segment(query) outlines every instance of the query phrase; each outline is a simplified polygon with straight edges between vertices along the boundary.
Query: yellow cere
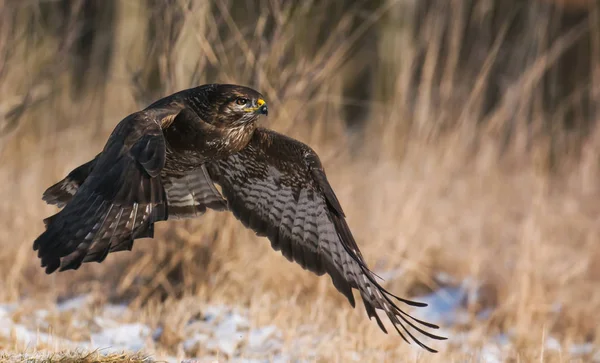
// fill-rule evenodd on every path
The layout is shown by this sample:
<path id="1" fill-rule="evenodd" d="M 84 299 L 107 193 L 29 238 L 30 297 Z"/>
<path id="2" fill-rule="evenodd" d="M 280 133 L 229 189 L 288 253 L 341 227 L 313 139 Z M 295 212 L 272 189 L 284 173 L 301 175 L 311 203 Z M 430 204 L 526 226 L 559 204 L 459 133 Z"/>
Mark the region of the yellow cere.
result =
<path id="1" fill-rule="evenodd" d="M 265 104 L 265 101 L 261 98 L 259 98 L 257 102 L 257 106 L 260 107 Z"/>

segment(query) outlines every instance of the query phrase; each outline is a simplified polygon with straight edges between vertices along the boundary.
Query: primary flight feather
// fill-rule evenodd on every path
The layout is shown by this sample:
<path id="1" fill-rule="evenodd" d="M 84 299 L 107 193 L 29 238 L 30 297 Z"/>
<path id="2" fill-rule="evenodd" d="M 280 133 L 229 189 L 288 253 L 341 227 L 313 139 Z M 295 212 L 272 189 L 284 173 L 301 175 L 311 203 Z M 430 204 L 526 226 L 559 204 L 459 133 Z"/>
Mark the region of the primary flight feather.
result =
<path id="1" fill-rule="evenodd" d="M 347 224 L 342 207 L 329 183 L 318 156 L 309 146 L 273 131 L 256 127 L 259 116 L 269 113 L 263 95 L 253 89 L 236 85 L 210 84 L 182 91 L 157 101 L 141 111 L 129 115 L 118 124 L 101 152 L 92 160 L 76 168 L 62 180 L 45 191 L 42 199 L 63 209 L 45 220 L 46 229 L 32 244 L 48 273 L 78 268 L 85 262 L 102 262 L 109 253 L 132 249 L 134 239 L 153 237 L 153 223 L 170 219 L 199 217 L 208 209 L 228 210 L 247 227 L 270 240 L 272 246 L 287 258 L 318 275 L 329 274 L 336 288 L 355 306 L 352 289 L 358 289 L 370 319 L 374 317 L 382 330 L 387 332 L 375 309 L 382 310 L 405 341 L 412 341 L 430 352 L 436 352 L 416 338 L 415 332 L 433 339 L 446 339 L 423 330 L 437 326 L 417 319 L 400 309 L 394 300 L 412 306 L 427 305 L 397 297 L 383 288 L 369 269 Z M 221 187 L 221 193 L 216 189 L 215 183 Z"/>

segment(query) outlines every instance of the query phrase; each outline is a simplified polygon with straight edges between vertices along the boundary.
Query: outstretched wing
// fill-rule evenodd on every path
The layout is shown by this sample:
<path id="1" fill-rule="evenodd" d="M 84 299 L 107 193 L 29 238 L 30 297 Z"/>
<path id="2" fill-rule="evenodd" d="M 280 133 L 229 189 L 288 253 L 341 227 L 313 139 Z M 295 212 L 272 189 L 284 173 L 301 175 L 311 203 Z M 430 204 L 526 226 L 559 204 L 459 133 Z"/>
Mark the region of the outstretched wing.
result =
<path id="1" fill-rule="evenodd" d="M 416 319 L 398 307 L 393 299 L 412 306 L 426 306 L 426 304 L 411 301 L 397 297 L 387 291 L 376 281 L 375 276 L 368 268 L 346 222 L 342 209 L 327 179 L 318 157 L 309 147 L 297 141 L 271 131 L 258 129 L 249 145 L 240 152 L 209 166 L 209 171 L 214 180 L 219 184 L 232 212 L 245 226 L 254 230 L 258 235 L 268 237 L 273 248 L 281 251 L 286 258 L 319 275 L 329 274 L 335 287 L 346 296 L 351 305 L 355 306 L 352 288 L 359 290 L 369 318 L 375 317 L 381 329 L 387 332 L 375 310 L 382 309 L 404 340 L 410 343 L 405 334 L 414 342 L 431 352 L 436 352 L 415 338 L 414 331 L 434 339 L 446 339 L 425 331 L 421 326 L 437 329 L 435 325 Z"/>
<path id="2" fill-rule="evenodd" d="M 177 114 L 179 108 L 165 108 L 148 110 L 132 114 L 120 122 L 111 135 L 102 153 L 91 162 L 75 170 L 75 178 L 66 177 L 67 183 L 49 188 L 44 199 L 60 205 L 66 203 L 65 207 L 58 213 L 46 219 L 46 229 L 35 241 L 33 246 L 48 274 L 56 270 L 77 269 L 83 262 L 103 260 L 109 252 L 131 249 L 134 238 L 153 237 L 153 222 L 167 219 L 166 196 L 159 176 L 165 162 L 165 143 L 160 125 L 163 120 Z M 78 186 L 81 179 L 85 180 Z"/>
<path id="3" fill-rule="evenodd" d="M 108 253 L 131 249 L 135 238 L 153 237 L 153 222 L 169 219 L 190 218 L 202 215 L 208 209 L 225 210 L 227 205 L 210 178 L 204 165 L 191 172 L 171 173 L 163 169 L 166 156 L 165 141 L 161 127 L 170 124 L 174 119 L 199 117 L 176 103 L 158 108 L 150 108 L 127 117 L 114 130 L 103 151 L 92 160 L 76 168 L 62 180 L 47 189 L 43 195 L 43 201 L 65 208 L 55 215 L 44 220 L 47 229 L 34 243 L 34 250 L 38 250 L 38 254 L 47 273 L 51 273 L 60 267 L 60 270 L 76 269 L 84 262 L 102 262 Z"/>

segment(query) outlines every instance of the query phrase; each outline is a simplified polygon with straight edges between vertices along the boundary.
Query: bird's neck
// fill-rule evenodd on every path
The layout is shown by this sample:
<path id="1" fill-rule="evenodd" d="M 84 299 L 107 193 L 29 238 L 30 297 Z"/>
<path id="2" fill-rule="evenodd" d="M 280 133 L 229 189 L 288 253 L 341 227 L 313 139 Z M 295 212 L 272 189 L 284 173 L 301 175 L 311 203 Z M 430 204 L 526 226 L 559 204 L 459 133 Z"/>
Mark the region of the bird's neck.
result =
<path id="1" fill-rule="evenodd" d="M 222 130 L 222 137 L 223 147 L 230 153 L 235 153 L 241 151 L 250 141 L 256 129 L 256 125 L 255 121 L 250 123 L 232 127 L 228 127 Z"/>

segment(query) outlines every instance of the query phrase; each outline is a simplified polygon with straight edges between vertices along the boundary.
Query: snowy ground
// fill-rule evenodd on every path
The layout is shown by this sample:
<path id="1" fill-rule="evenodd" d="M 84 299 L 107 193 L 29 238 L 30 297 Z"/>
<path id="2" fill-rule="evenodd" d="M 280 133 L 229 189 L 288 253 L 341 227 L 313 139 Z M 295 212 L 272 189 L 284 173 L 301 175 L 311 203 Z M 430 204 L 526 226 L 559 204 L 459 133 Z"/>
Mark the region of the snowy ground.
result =
<path id="1" fill-rule="evenodd" d="M 100 350 L 104 353 L 142 352 L 151 356 L 155 359 L 171 362 L 179 361 L 177 357 L 156 355 L 150 347 L 162 337 L 163 327 L 152 329 L 147 325 L 139 323 L 123 323 L 118 320 L 127 313 L 127 307 L 122 305 L 105 305 L 93 318 L 93 324 L 89 327 L 92 332 L 89 336 L 89 340 L 78 341 L 38 331 L 49 323 L 44 320 L 52 313 L 44 309 L 36 310 L 30 319 L 18 318 L 24 322 L 16 323 L 12 317 L 17 307 L 14 303 L 10 305 L 0 305 L 0 336 L 17 338 L 18 346 L 32 347 L 41 344 L 62 349 Z M 233 360 L 244 357 L 243 362 L 266 361 L 289 361 L 288 357 L 281 355 L 281 334 L 274 325 L 251 328 L 247 315 L 243 312 L 224 306 L 208 306 L 202 316 L 188 322 L 183 335 L 189 337 L 182 345 L 186 356 L 193 357 L 196 362 L 212 362 L 219 357 L 227 357 Z M 84 308 L 88 301 L 88 296 L 81 296 L 58 304 L 52 314 L 65 315 Z M 194 356 L 198 352 L 204 353 L 201 357 Z M 78 325 L 76 319 L 72 324 Z"/>
<path id="2" fill-rule="evenodd" d="M 301 351 L 305 361 L 311 358 L 310 352 L 318 342 L 313 328 L 295 332 L 299 335 L 295 349 L 284 348 L 281 331 L 275 325 L 252 326 L 248 312 L 241 309 L 218 305 L 206 306 L 201 314 L 187 322 L 182 334 L 186 339 L 179 357 L 162 355 L 154 348 L 164 333 L 163 327 L 154 328 L 140 323 L 123 322 L 122 317 L 127 315 L 129 309 L 124 305 L 105 305 L 84 316 L 76 315 L 82 311 L 90 311 L 91 297 L 84 295 L 57 304 L 51 309 L 37 309 L 23 316 L 16 304 L 0 305 L 0 338 L 16 340 L 18 349 L 45 346 L 49 349 L 66 349 L 99 350 L 104 353 L 127 352 L 141 352 L 155 359 L 171 362 L 185 361 L 192 362 L 212 362 L 223 358 L 235 362 L 300 362 L 304 360 L 297 358 Z M 417 299 L 430 304 L 427 308 L 418 310 L 419 317 L 448 328 L 467 324 L 471 319 L 465 308 L 467 300 L 477 298 L 478 291 L 470 280 L 448 287 Z M 469 343 L 471 334 L 445 330 L 441 334 L 450 337 L 447 344 L 455 346 L 467 353 L 471 352 L 475 362 L 503 362 L 508 359 L 512 346 L 510 332 L 493 337 L 482 347 L 474 348 Z M 590 344 L 574 345 L 565 350 L 554 337 L 548 335 L 544 348 L 549 351 L 559 351 L 572 357 L 591 358 L 593 362 L 600 362 L 600 351 Z M 62 337 L 58 331 L 46 332 L 56 320 L 61 321 L 68 319 L 72 331 L 83 330 L 80 339 Z M 476 319 L 486 319 L 489 312 L 484 310 Z"/>
<path id="3" fill-rule="evenodd" d="M 416 316 L 444 327 L 456 327 L 467 326 L 472 320 L 471 314 L 466 310 L 469 301 L 478 301 L 481 297 L 482 290 L 475 280 L 467 279 L 459 283 L 454 282 L 449 284 L 450 286 L 442 288 L 435 292 L 415 300 L 427 303 L 429 307 L 415 311 Z M 512 339 L 511 331 L 490 337 L 486 343 L 479 349 L 474 349 L 469 343 L 472 333 L 445 332 L 445 336 L 450 336 L 449 344 L 456 346 L 466 353 L 474 352 L 472 355 L 477 362 L 495 363 L 510 361 L 511 355 L 515 348 Z M 549 352 L 558 352 L 573 359 L 578 358 L 589 359 L 593 362 L 600 362 L 600 349 L 591 343 L 574 344 L 565 349 L 556 338 L 549 336 L 545 338 L 544 349 Z M 493 313 L 492 308 L 487 308 L 478 313 L 474 319 L 485 320 Z M 560 313 L 560 306 L 556 305 L 555 313 Z M 450 277 L 444 277 L 440 279 L 452 282 Z"/>

